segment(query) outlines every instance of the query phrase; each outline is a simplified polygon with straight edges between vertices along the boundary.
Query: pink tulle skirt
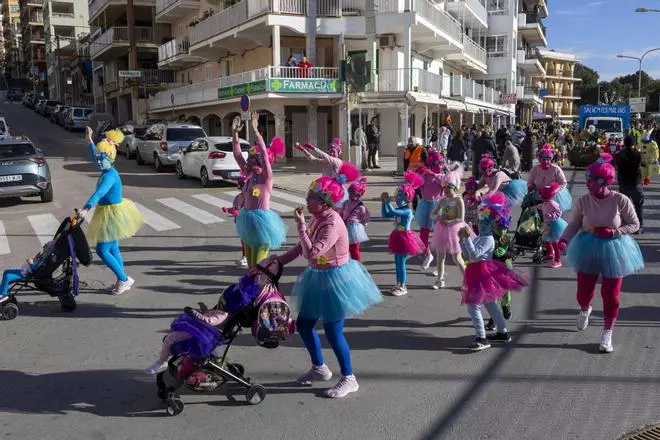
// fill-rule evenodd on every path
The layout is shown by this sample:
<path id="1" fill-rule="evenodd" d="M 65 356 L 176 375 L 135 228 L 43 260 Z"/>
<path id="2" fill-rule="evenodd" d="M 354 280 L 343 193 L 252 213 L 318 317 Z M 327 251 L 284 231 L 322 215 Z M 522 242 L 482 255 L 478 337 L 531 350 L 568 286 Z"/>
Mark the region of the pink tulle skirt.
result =
<path id="1" fill-rule="evenodd" d="M 508 268 L 505 263 L 493 260 L 488 261 L 472 262 L 468 263 L 465 273 L 462 291 L 462 304 L 482 304 L 494 301 L 500 300 L 507 291 L 519 291 L 527 285 L 528 281 L 524 274 Z"/>
<path id="2" fill-rule="evenodd" d="M 391 234 L 388 241 L 388 249 L 390 253 L 397 255 L 417 255 L 425 252 L 426 247 L 416 232 L 410 230 L 408 231 L 394 230 Z"/>
<path id="3" fill-rule="evenodd" d="M 463 222 L 449 225 L 438 222 L 436 222 L 434 226 L 430 248 L 438 252 L 445 252 L 451 254 L 457 254 L 461 252 L 458 233 L 460 229 L 467 225 Z"/>

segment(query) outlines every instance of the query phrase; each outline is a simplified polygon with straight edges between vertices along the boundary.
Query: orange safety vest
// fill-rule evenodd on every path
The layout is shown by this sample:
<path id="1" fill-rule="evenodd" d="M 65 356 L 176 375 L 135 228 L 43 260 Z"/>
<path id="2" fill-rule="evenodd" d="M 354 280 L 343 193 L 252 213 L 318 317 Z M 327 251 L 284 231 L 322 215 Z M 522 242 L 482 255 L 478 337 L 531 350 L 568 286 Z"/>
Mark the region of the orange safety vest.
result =
<path id="1" fill-rule="evenodd" d="M 406 147 L 405 157 L 409 162 L 408 170 L 413 170 L 425 165 L 422 159 L 422 154 L 425 149 L 421 146 L 417 146 L 411 154 L 410 150 Z"/>

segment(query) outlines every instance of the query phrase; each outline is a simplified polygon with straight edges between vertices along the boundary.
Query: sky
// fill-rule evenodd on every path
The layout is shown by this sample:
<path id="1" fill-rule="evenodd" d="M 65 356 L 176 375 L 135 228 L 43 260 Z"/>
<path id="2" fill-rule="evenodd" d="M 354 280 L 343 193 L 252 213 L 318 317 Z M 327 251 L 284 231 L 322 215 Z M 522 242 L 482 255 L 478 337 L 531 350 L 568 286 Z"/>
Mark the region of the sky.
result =
<path id="1" fill-rule="evenodd" d="M 639 7 L 660 9 L 660 0 L 547 0 L 549 15 L 545 21 L 548 31 L 548 49 L 573 53 L 579 61 L 598 72 L 601 80 L 608 81 L 615 77 L 637 72 L 640 63 L 636 60 L 616 58 L 618 54 L 640 57 L 645 51 L 660 46 L 660 12 L 639 13 L 633 12 Z M 656 79 L 660 79 L 660 51 L 649 53 L 643 60 L 643 70 Z"/>

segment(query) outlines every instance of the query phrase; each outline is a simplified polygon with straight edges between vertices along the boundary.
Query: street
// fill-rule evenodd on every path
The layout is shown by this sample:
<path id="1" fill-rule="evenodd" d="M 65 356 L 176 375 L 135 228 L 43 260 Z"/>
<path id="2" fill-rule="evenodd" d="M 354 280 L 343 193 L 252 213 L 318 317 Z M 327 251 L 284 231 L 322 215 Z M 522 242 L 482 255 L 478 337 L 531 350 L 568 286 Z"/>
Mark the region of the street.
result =
<path id="1" fill-rule="evenodd" d="M 115 164 L 124 183 L 124 196 L 136 202 L 148 221 L 138 235 L 121 243 L 127 274 L 136 280 L 134 288 L 119 298 L 100 292 L 114 281 L 112 273 L 96 258 L 91 267 L 79 269 L 85 286 L 78 299 L 78 309 L 69 315 L 60 311 L 58 301 L 42 293 L 18 296 L 21 314 L 14 321 L 0 321 L 0 421 L 5 438 L 62 440 L 93 439 L 362 439 L 602 439 L 613 440 L 634 429 L 660 421 L 659 333 L 660 319 L 656 282 L 660 282 L 660 184 L 652 184 L 646 194 L 644 235 L 636 236 L 648 264 L 644 272 L 624 280 L 619 319 L 613 336 L 614 353 L 598 354 L 603 304 L 597 294 L 590 326 L 582 332 L 576 332 L 575 274 L 568 266 L 555 270 L 531 265 L 530 257 L 519 258 L 517 265 L 527 271 L 532 281 L 526 292 L 514 296 L 510 330 L 514 341 L 475 354 L 465 349 L 475 336 L 466 308 L 460 305 L 458 271 L 449 263 L 446 289 L 434 291 L 432 274 L 419 271 L 420 258 L 409 261 L 409 296 L 398 298 L 385 294 L 384 301 L 360 317 L 347 321 L 346 332 L 360 391 L 340 401 L 323 398 L 321 384 L 307 389 L 296 385 L 295 378 L 309 368 L 309 358 L 297 335 L 276 350 L 261 349 L 247 331 L 230 350 L 230 358 L 243 364 L 254 382 L 263 384 L 269 392 L 261 405 L 246 406 L 244 393 L 234 385 L 211 394 L 184 394 L 185 411 L 170 418 L 156 395 L 155 379 L 141 371 L 154 362 L 170 323 L 187 305 L 216 304 L 221 291 L 244 273 L 234 262 L 241 257 L 233 220 L 222 213 L 221 206 L 230 206 L 236 190 L 231 184 L 203 190 L 195 180 L 179 180 L 174 173 L 160 173 L 120 156 Z M 47 241 L 62 220 L 83 205 L 92 192 L 99 174 L 89 159 L 83 132 L 69 133 L 19 104 L 0 104 L 14 135 L 26 134 L 46 153 L 53 174 L 54 202 L 0 200 L 0 267 L 18 267 Z M 385 293 L 394 283 L 394 264 L 386 249 L 392 221 L 381 219 L 379 203 L 368 202 L 373 219 L 367 230 L 371 240 L 363 247 L 362 261 Z M 277 189 L 273 195 L 273 206 L 289 223 L 287 248 L 296 241 L 292 210 L 304 202 L 304 193 Z M 287 295 L 304 262 L 300 259 L 286 268 L 280 287 Z M 583 170 L 566 170 L 574 198 L 585 193 Z M 337 378 L 338 364 L 323 337 L 325 359 Z M 514 211 L 514 225 L 520 212 Z"/>

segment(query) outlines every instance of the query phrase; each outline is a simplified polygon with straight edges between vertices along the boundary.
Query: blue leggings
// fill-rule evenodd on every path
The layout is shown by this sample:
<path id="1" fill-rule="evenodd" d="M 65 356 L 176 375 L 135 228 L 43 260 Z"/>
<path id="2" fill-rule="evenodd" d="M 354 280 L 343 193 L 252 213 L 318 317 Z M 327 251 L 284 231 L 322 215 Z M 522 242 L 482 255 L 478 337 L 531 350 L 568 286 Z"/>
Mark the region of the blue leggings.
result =
<path id="1" fill-rule="evenodd" d="M 352 370 L 349 347 L 343 333 L 345 319 L 333 322 L 324 322 L 325 336 L 334 352 L 339 363 L 342 375 L 347 376 L 352 374 Z M 305 346 L 309 353 L 314 366 L 320 366 L 324 364 L 320 339 L 315 329 L 316 320 L 304 318 L 299 316 L 296 322 L 297 329 Z"/>
<path id="2" fill-rule="evenodd" d="M 397 283 L 405 284 L 407 280 L 406 263 L 408 255 L 395 255 L 395 261 L 396 279 Z"/>
<path id="3" fill-rule="evenodd" d="M 10 284 L 15 281 L 22 280 L 23 276 L 20 269 L 8 269 L 3 272 L 2 279 L 0 283 L 0 296 L 5 296 L 9 293 Z"/>
<path id="4" fill-rule="evenodd" d="M 502 311 L 496 302 L 493 301 L 482 305 L 479 304 L 468 304 L 467 307 L 468 311 L 473 323 L 477 337 L 482 339 L 486 338 L 485 328 L 482 313 L 482 306 L 489 312 L 497 327 L 497 332 L 502 333 L 507 332 L 506 323 Z"/>
<path id="5" fill-rule="evenodd" d="M 127 281 L 128 278 L 124 271 L 124 263 L 119 248 L 119 241 L 113 241 L 111 242 L 98 242 L 96 248 L 96 252 L 109 269 L 115 274 L 120 281 Z"/>

